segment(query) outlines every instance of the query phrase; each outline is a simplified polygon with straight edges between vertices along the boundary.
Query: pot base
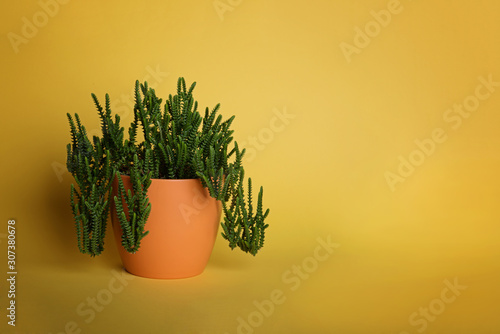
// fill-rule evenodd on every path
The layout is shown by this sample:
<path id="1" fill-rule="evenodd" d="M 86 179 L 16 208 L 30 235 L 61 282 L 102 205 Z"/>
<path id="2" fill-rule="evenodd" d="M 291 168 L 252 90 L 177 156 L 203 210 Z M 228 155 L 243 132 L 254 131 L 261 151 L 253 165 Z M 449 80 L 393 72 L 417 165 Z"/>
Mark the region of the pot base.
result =
<path id="1" fill-rule="evenodd" d="M 112 208 L 112 221 L 115 238 L 124 268 L 133 275 L 150 278 L 167 279 L 187 278 L 199 275 L 204 271 L 209 259 L 216 239 L 222 211 L 222 203 L 209 196 L 208 190 L 203 187 L 200 180 L 196 179 L 177 180 L 153 179 L 148 191 L 148 197 L 151 204 L 151 212 L 145 227 L 149 234 L 142 239 L 139 250 L 133 254 L 127 252 L 121 244 L 122 231 L 115 210 L 113 203 Z M 121 175 L 126 190 L 131 189 L 130 177 Z M 113 186 L 113 197 L 115 196 L 118 183 L 116 179 Z"/>

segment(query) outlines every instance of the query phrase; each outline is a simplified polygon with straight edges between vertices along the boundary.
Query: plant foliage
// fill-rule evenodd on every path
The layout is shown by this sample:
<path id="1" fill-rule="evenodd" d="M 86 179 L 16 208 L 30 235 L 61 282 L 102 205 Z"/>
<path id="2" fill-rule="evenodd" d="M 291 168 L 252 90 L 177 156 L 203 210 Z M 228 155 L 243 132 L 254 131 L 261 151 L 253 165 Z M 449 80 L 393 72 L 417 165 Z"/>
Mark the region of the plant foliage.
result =
<path id="1" fill-rule="evenodd" d="M 104 248 L 104 234 L 112 200 L 123 232 L 122 244 L 127 251 L 133 253 L 139 249 L 141 240 L 149 234 L 145 227 L 151 208 L 147 195 L 147 191 L 152 179 L 188 179 L 199 178 L 212 197 L 222 202 L 224 214 L 222 235 L 229 243 L 231 249 L 238 248 L 255 256 L 264 243 L 265 231 L 269 225 L 264 222 L 269 213 L 269 209 L 263 210 L 263 188 L 260 187 L 257 203 L 252 203 L 252 182 L 250 178 L 245 181 L 242 161 L 245 151 L 233 140 L 231 126 L 234 116 L 226 120 L 218 113 L 220 105 L 200 113 L 197 101 L 193 99 L 194 82 L 188 89 L 183 78 L 178 79 L 176 95 L 171 95 L 163 102 L 146 82 L 135 84 L 135 96 L 134 117 L 128 129 L 128 139 L 124 139 L 124 129 L 120 124 L 120 115 L 112 115 L 109 95 L 105 95 L 105 105 L 101 105 L 97 97 L 91 94 L 101 121 L 102 138 L 94 136 L 91 143 L 77 113 L 73 117 L 68 113 L 71 136 L 71 143 L 67 145 L 67 167 L 75 179 L 78 189 L 71 185 L 70 201 L 75 221 L 80 252 L 94 256 L 100 254 Z M 130 175 L 133 191 L 126 191 L 119 175 Z M 115 177 L 118 181 L 118 196 L 111 198 L 112 186 Z"/>

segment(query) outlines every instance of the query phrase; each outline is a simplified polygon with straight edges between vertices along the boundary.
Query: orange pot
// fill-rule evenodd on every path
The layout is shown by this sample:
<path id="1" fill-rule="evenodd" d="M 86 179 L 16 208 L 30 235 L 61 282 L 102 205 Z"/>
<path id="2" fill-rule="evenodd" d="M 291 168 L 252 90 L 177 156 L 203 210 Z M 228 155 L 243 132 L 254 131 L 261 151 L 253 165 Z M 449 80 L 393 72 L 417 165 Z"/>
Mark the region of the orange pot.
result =
<path id="1" fill-rule="evenodd" d="M 126 270 L 134 275 L 151 278 L 183 278 L 195 276 L 201 274 L 208 263 L 217 235 L 222 209 L 221 202 L 210 197 L 208 190 L 203 187 L 200 180 L 196 179 L 171 180 L 163 179 L 153 179 L 148 191 L 148 196 L 152 209 L 144 229 L 150 233 L 142 239 L 139 250 L 134 254 L 128 253 L 121 244 L 122 231 L 116 213 L 113 199 L 111 210 L 113 228 L 121 259 Z M 126 190 L 132 189 L 130 177 L 121 175 Z M 113 186 L 113 198 L 117 193 L 117 179 Z"/>

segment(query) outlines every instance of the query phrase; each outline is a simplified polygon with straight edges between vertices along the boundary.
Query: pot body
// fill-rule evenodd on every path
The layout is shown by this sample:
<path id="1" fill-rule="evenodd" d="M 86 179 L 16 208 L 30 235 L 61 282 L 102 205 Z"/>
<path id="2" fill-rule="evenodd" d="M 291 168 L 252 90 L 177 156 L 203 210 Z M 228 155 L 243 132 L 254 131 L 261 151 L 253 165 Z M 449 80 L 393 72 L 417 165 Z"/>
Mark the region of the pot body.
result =
<path id="1" fill-rule="evenodd" d="M 201 274 L 208 263 L 217 235 L 222 209 L 221 203 L 210 196 L 208 190 L 202 186 L 201 181 L 197 179 L 174 180 L 162 179 L 153 179 L 148 191 L 148 197 L 152 207 L 149 217 L 144 230 L 150 233 L 141 240 L 140 249 L 134 254 L 128 253 L 121 244 L 122 232 L 116 213 L 113 199 L 111 211 L 113 230 L 119 253 L 125 269 L 132 274 L 143 277 L 164 279 L 171 278 L 183 278 L 195 276 Z M 132 189 L 129 176 L 121 175 L 126 190 Z M 113 187 L 113 197 L 117 195 L 118 183 L 116 178 Z"/>

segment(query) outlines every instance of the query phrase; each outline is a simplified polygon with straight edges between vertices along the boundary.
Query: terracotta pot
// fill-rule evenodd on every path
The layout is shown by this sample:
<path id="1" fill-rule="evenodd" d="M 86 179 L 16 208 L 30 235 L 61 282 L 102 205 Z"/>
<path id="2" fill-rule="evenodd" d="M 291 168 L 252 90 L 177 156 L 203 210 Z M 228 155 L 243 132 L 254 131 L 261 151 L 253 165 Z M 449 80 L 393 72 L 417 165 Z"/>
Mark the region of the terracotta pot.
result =
<path id="1" fill-rule="evenodd" d="M 203 188 L 200 180 L 196 179 L 173 180 L 159 179 L 153 179 L 148 191 L 148 197 L 152 207 L 150 215 L 145 227 L 149 234 L 142 239 L 139 250 L 134 254 L 128 253 L 121 244 L 122 231 L 114 207 L 114 200 L 111 208 L 113 228 L 121 259 L 126 270 L 134 275 L 151 278 L 183 278 L 195 276 L 201 274 L 208 263 L 217 235 L 222 209 L 221 202 L 210 197 L 207 189 Z M 132 189 L 129 176 L 121 176 L 126 189 Z M 118 183 L 116 178 L 113 187 L 113 198 L 117 193 L 117 187 Z"/>

